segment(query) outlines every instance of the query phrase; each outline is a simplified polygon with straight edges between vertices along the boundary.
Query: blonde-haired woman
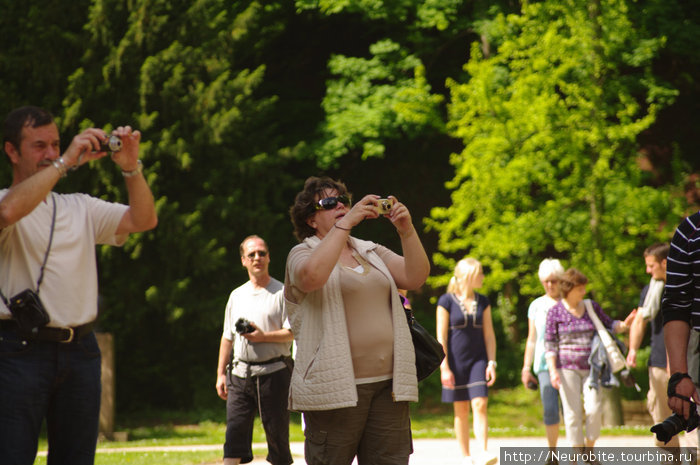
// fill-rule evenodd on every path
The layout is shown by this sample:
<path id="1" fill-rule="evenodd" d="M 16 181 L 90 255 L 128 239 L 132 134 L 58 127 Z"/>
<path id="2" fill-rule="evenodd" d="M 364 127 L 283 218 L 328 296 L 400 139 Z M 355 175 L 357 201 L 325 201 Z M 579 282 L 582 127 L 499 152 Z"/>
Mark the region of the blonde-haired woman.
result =
<path id="1" fill-rule="evenodd" d="M 483 284 L 484 275 L 481 263 L 473 258 L 465 258 L 457 263 L 446 293 L 439 298 L 436 315 L 437 321 L 437 336 L 444 349 L 446 356 L 441 366 L 442 402 L 453 403 L 455 434 L 464 455 L 464 464 L 492 465 L 497 461 L 497 457 L 487 451 L 487 440 L 488 424 L 487 419 L 488 387 L 494 384 L 496 377 L 496 342 L 492 321 L 490 304 L 487 297 L 474 291 Z M 470 454 L 469 441 L 470 434 L 468 422 L 470 407 L 473 411 L 473 421 L 474 435 L 481 449 L 478 460 L 473 461 Z"/>

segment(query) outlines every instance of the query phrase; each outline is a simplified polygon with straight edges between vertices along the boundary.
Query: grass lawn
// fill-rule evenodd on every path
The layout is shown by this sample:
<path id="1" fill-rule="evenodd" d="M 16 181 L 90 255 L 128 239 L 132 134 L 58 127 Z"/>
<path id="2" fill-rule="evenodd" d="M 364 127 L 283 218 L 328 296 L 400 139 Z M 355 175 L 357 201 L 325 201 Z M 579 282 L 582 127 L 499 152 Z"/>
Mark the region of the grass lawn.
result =
<path id="1" fill-rule="evenodd" d="M 125 426 L 118 426 L 116 430 L 128 432 L 128 442 L 103 441 L 98 444 L 97 465 L 113 465 L 120 464 L 141 465 L 165 463 L 172 465 L 194 465 L 211 463 L 221 459 L 221 449 L 191 452 L 133 452 L 99 453 L 103 448 L 148 447 L 185 445 L 223 444 L 225 424 L 220 418 L 226 413 L 218 412 L 214 414 L 199 413 L 204 417 L 213 417 L 218 419 L 199 421 L 188 415 L 168 413 L 160 415 L 150 414 L 147 419 L 131 418 L 125 421 Z M 538 392 L 519 388 L 491 390 L 489 400 L 489 436 L 496 437 L 544 436 L 545 432 L 541 419 L 541 405 Z M 454 438 L 452 410 L 451 405 L 439 403 L 439 396 L 437 401 L 428 402 L 425 398 L 420 407 L 416 404 L 412 405 L 411 421 L 414 438 Z M 650 435 L 648 425 L 603 428 L 602 435 Z M 300 415 L 292 412 L 290 426 L 290 441 L 303 441 Z M 255 419 L 254 442 L 265 442 L 265 437 L 260 421 Z M 42 465 L 46 463 L 45 457 L 39 457 L 35 464 Z M 40 450 L 46 450 L 46 441 L 42 440 Z M 256 454 L 264 454 L 265 450 L 256 450 Z M 561 431 L 563 437 L 564 431 L 562 423 Z"/>
<path id="2" fill-rule="evenodd" d="M 217 462 L 221 463 L 222 451 L 195 451 L 191 452 L 123 452 L 104 454 L 97 453 L 95 465 L 159 465 L 163 464 L 172 465 L 197 465 Z M 38 457 L 34 465 L 46 465 L 46 457 Z"/>

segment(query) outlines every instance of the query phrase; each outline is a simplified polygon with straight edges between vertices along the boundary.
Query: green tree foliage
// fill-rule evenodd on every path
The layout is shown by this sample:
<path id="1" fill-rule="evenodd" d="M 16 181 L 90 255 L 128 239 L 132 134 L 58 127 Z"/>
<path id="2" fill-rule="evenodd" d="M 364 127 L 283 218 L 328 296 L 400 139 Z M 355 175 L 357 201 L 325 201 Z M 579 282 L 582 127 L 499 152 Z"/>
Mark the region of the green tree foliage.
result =
<path id="1" fill-rule="evenodd" d="M 668 107 L 660 111 L 656 123 L 641 135 L 640 141 L 646 156 L 652 163 L 657 174 L 656 185 L 673 183 L 673 173 L 671 169 L 675 165 L 669 161 L 672 154 L 681 157 L 685 162 L 683 167 L 688 173 L 697 172 L 700 167 L 700 157 L 696 156 L 700 149 L 700 140 L 697 136 L 697 123 L 694 115 L 700 114 L 700 99 L 696 98 L 700 90 L 700 82 L 692 76 L 700 76 L 700 55 L 696 52 L 700 47 L 700 11 L 694 3 L 679 1 L 650 0 L 630 2 L 630 16 L 638 27 L 653 37 L 665 37 L 665 43 L 658 56 L 654 61 L 653 70 L 655 76 L 668 82 L 678 90 L 678 98 Z M 700 194 L 687 192 L 691 204 L 700 201 Z M 693 212 L 691 206 L 689 213 Z"/>
<path id="2" fill-rule="evenodd" d="M 82 44 L 86 38 L 82 27 L 84 23 L 84 11 L 89 3 L 87 0 L 79 0 L 63 3 L 46 0 L 35 0 L 24 2 L 9 0 L 0 0 L 0 7 L 0 51 L 0 72 L 3 84 L 0 88 L 0 106 L 10 109 L 32 103 L 40 96 L 46 107 L 55 111 L 59 108 L 66 91 L 66 77 L 78 66 L 82 53 Z"/>
<path id="3" fill-rule="evenodd" d="M 446 95 L 444 84 L 447 70 L 459 72 L 459 66 L 464 57 L 461 41 L 470 34 L 477 37 L 471 25 L 479 13 L 484 14 L 487 7 L 498 9 L 498 2 L 432 1 L 399 1 L 367 0 L 321 1 L 297 0 L 296 5 L 301 10 L 319 11 L 323 15 L 347 18 L 359 15 L 364 18 L 369 32 L 362 38 L 370 41 L 366 49 L 358 51 L 356 55 L 335 54 L 327 61 L 331 76 L 327 83 L 323 106 L 325 113 L 319 144 L 313 146 L 316 159 L 324 166 L 338 165 L 338 160 L 347 155 L 358 156 L 364 159 L 387 156 L 387 143 L 401 140 L 420 141 L 446 135 L 444 105 Z M 388 153 L 389 158 L 401 158 L 400 154 Z"/>
<path id="4" fill-rule="evenodd" d="M 519 359 L 518 343 L 503 336 L 524 329 L 524 307 L 540 291 L 534 271 L 541 257 L 557 256 L 589 273 L 598 296 L 618 316 L 637 299 L 630 297 L 644 280 L 640 254 L 645 243 L 664 238 L 678 221 L 678 174 L 697 161 L 698 43 L 698 12 L 685 2 L 664 0 L 523 2 L 483 0 L 298 0 L 294 2 L 249 0 L 81 0 L 66 2 L 0 0 L 0 106 L 3 115 L 18 105 L 32 103 L 50 108 L 58 118 L 64 147 L 81 127 L 129 124 L 142 131 L 145 172 L 157 200 L 160 222 L 157 230 L 132 236 L 124 248 L 100 248 L 101 328 L 116 335 L 117 409 L 223 407 L 212 389 L 223 313 L 228 292 L 248 279 L 238 259 L 237 245 L 247 234 L 258 233 L 270 243 L 272 276 L 283 277 L 285 255 L 294 242 L 286 211 L 306 176 L 322 173 L 344 180 L 356 196 L 372 193 L 396 195 L 410 207 L 416 225 L 431 215 L 424 242 L 435 263 L 433 285 L 411 295 L 418 316 L 427 327 L 434 325 L 434 296 L 444 291 L 445 278 L 439 274 L 468 252 L 488 265 L 487 289 L 495 309 L 500 354 Z M 114 165 L 103 159 L 72 173 L 56 189 L 87 192 L 110 200 L 127 201 L 123 181 Z M 401 250 L 394 230 L 386 220 L 362 223 L 352 234 Z M 641 171 L 635 162 L 640 145 L 654 171 Z M 3 168 L 0 181 L 9 186 L 11 172 Z M 423 392 L 440 390 L 434 378 Z"/>
<path id="5" fill-rule="evenodd" d="M 323 104 L 327 117 L 323 130 L 329 135 L 317 153 L 320 162 L 326 166 L 351 151 L 360 150 L 363 159 L 375 156 L 383 156 L 385 151 L 385 141 L 417 137 L 430 130 L 441 132 L 443 122 L 438 108 L 443 96 L 431 94 L 425 76 L 425 70 L 418 59 L 402 50 L 399 45 L 388 39 L 374 44 L 369 48 L 373 58 L 334 56 L 329 63 L 330 72 L 337 78 L 329 82 Z"/>
<path id="6" fill-rule="evenodd" d="M 61 130 L 70 134 L 85 126 L 129 123 L 143 131 L 142 155 L 148 179 L 157 199 L 160 224 L 155 231 L 131 237 L 124 252 L 106 247 L 101 254 L 101 287 L 105 304 L 100 324 L 117 334 L 121 384 L 139 388 L 121 400 L 131 407 L 141 395 L 153 400 L 160 397 L 163 405 L 186 406 L 215 398 L 212 386 L 224 307 L 229 292 L 247 279 L 238 257 L 237 243 L 252 233 L 268 238 L 278 270 L 292 237 L 286 212 L 298 177 L 287 169 L 295 149 L 285 149 L 285 135 L 279 129 L 286 119 L 296 115 L 276 115 L 277 96 L 263 90 L 266 68 L 260 53 L 283 30 L 281 7 L 257 2 L 233 2 L 206 0 L 191 2 L 136 0 L 129 2 L 106 0 L 92 2 L 87 27 L 92 45 L 85 53 L 82 66 L 72 73 Z M 83 173 L 81 189 L 103 195 L 107 186 L 108 198 L 125 202 L 122 180 L 112 164 L 99 162 Z"/>
<path id="7" fill-rule="evenodd" d="M 35 0 L 24 2 L 18 2 L 11 0 L 0 0 L 0 75 L 0 109 L 2 120 L 9 111 L 22 105 L 35 104 L 41 100 L 41 105 L 55 113 L 59 111 L 66 93 L 67 76 L 79 65 L 86 34 L 83 30 L 84 16 L 89 0 L 78 0 L 64 4 L 47 0 Z M 11 170 L 3 168 L 0 172 L 0 185 L 7 186 L 12 182 Z"/>
<path id="8" fill-rule="evenodd" d="M 616 0 L 586 1 L 546 1 L 524 5 L 522 15 L 499 15 L 484 29 L 497 48 L 491 56 L 484 56 L 478 43 L 473 46 L 466 68 L 470 78 L 467 82 L 450 81 L 451 98 L 448 129 L 464 142 L 464 150 L 451 156 L 456 175 L 446 185 L 453 192 L 451 205 L 434 209 L 427 224 L 440 234 L 439 252 L 433 258 L 438 265 L 449 270 L 465 254 L 480 258 L 488 269 L 487 290 L 499 292 L 504 304 L 499 310 L 525 308 L 528 302 L 518 301 L 521 294 L 528 300 L 542 291 L 535 274 L 539 261 L 548 256 L 561 258 L 566 266 L 576 266 L 589 276 L 591 292 L 615 318 L 624 316 L 636 300 L 642 277 L 641 250 L 651 242 L 666 240 L 680 213 L 679 204 L 665 191 L 648 186 L 649 176 L 639 169 L 636 137 L 653 123 L 659 111 L 672 102 L 677 92 L 663 85 L 653 74 L 650 66 L 664 39 L 646 36 L 631 25 L 624 2 Z M 434 276 L 433 285 L 444 285 L 448 276 Z M 515 322 L 516 313 L 502 317 Z"/>

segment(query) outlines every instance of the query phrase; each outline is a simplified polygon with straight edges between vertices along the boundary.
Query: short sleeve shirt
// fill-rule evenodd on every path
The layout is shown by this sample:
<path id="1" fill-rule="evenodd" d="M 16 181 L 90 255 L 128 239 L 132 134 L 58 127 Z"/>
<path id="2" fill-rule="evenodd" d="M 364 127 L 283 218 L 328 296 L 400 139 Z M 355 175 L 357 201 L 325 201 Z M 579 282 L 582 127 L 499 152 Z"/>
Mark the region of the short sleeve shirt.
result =
<path id="1" fill-rule="evenodd" d="M 56 204 L 56 216 L 53 239 L 40 289 L 40 298 L 51 319 L 49 326 L 59 327 L 76 326 L 93 321 L 97 315 L 98 285 L 97 279 L 96 244 L 122 245 L 126 238 L 116 236 L 116 230 L 128 206 L 104 201 L 84 194 L 60 194 L 52 193 L 29 214 L 12 225 L 0 230 L 0 288 L 7 298 L 29 288 L 36 289 L 41 266 L 48 246 L 53 213 L 53 198 Z M 11 314 L 4 304 L 0 302 L 0 318 L 10 318 Z M 1 189 L 0 199 L 7 194 L 8 189 Z"/>
<path id="2" fill-rule="evenodd" d="M 536 374 L 547 370 L 545 355 L 545 337 L 547 314 L 551 307 L 558 302 L 545 294 L 535 299 L 530 305 L 528 309 L 528 319 L 533 321 L 536 333 L 535 349 L 533 363 L 533 370 Z"/>
<path id="3" fill-rule="evenodd" d="M 596 329 L 586 310 L 579 319 L 571 314 L 565 307 L 561 300 L 548 311 L 545 335 L 546 354 L 555 354 L 557 358 L 557 368 L 589 370 L 590 366 L 588 360 L 590 354 L 593 337 Z M 609 329 L 613 328 L 613 320 L 605 314 L 596 302 L 592 302 L 593 309 L 605 327 Z"/>
<path id="4" fill-rule="evenodd" d="M 283 284 L 272 277 L 266 288 L 257 288 L 249 281 L 232 291 L 226 306 L 223 333 L 223 337 L 233 342 L 234 360 L 240 362 L 262 362 L 283 356 L 289 356 L 291 342 L 251 342 L 236 332 L 235 325 L 239 318 L 244 318 L 253 323 L 264 331 L 274 331 L 285 328 L 289 330 L 289 325 L 284 308 L 283 289 Z M 237 363 L 234 369 L 234 374 L 241 377 L 271 373 L 285 367 L 284 362 L 275 362 L 270 364 L 260 365 L 248 365 L 244 363 Z"/>

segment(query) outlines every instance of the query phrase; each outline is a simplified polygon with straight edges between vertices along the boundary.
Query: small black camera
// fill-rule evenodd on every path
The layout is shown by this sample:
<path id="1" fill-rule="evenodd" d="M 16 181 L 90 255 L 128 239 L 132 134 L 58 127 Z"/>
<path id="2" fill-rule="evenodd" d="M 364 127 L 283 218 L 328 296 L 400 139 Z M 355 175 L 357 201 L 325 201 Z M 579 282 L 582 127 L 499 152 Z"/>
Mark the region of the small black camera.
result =
<path id="1" fill-rule="evenodd" d="M 8 308 L 16 321 L 18 326 L 22 332 L 31 334 L 36 333 L 38 329 L 46 325 L 50 320 L 48 313 L 45 309 L 37 293 L 31 289 L 25 289 L 25 290 L 10 298 Z"/>
<path id="2" fill-rule="evenodd" d="M 667 418 L 662 422 L 652 426 L 651 431 L 656 434 L 657 440 L 666 443 L 671 440 L 672 437 L 684 430 L 688 432 L 692 431 L 700 425 L 700 416 L 697 411 L 695 403 L 690 402 L 690 414 L 687 421 L 682 415 L 675 414 L 675 413 Z"/>
<path id="3" fill-rule="evenodd" d="M 111 154 L 118 152 L 122 149 L 122 141 L 119 136 L 111 135 L 101 143 L 101 151 L 107 152 Z"/>
<path id="4" fill-rule="evenodd" d="M 535 382 L 531 380 L 527 382 L 527 388 L 531 390 L 537 390 L 538 388 L 538 384 Z"/>
<path id="5" fill-rule="evenodd" d="M 243 318 L 240 318 L 236 321 L 235 326 L 236 332 L 240 334 L 244 334 L 253 332 L 255 329 L 252 325 L 247 319 Z"/>

